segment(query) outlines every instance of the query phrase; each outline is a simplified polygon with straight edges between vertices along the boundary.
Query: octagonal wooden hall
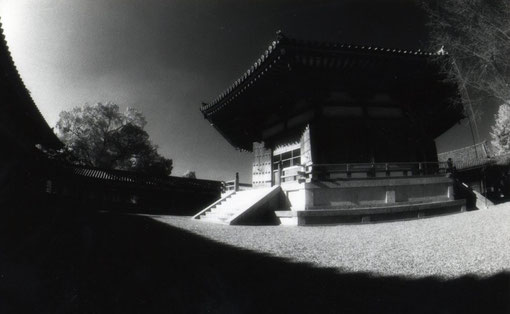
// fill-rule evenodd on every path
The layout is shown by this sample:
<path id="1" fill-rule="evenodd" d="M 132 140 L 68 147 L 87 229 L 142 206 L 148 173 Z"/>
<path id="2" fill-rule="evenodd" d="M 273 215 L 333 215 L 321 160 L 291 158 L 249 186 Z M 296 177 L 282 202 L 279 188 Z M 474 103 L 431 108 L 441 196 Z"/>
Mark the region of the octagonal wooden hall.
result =
<path id="1" fill-rule="evenodd" d="M 453 180 L 448 176 L 446 163 L 438 162 L 435 139 L 464 117 L 456 85 L 446 82 L 436 59 L 449 57 L 443 54 L 324 42 L 306 41 L 289 38 L 279 33 L 261 57 L 238 79 L 213 101 L 200 107 L 203 115 L 228 142 L 240 150 L 254 151 L 252 181 L 253 189 L 279 186 L 290 204 L 288 210 L 273 208 L 282 223 L 295 225 L 376 221 L 381 219 L 410 218 L 463 210 L 465 202 L 453 198 Z M 211 218 L 222 216 L 213 214 L 214 210 L 209 209 Z M 223 218 L 223 222 L 234 222 Z"/>

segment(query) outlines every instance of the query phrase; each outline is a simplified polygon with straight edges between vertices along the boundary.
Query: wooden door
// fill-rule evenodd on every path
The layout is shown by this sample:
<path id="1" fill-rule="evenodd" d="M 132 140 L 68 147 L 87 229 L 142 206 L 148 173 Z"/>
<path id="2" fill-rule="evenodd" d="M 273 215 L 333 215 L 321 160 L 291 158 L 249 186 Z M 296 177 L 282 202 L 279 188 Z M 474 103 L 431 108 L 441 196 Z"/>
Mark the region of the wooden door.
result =
<path id="1" fill-rule="evenodd" d="M 266 148 L 264 142 L 259 143 L 255 142 L 253 146 L 254 159 L 252 177 L 252 183 L 253 187 L 272 187 L 272 166 L 271 168 L 272 160 L 272 152 L 270 148 Z"/>

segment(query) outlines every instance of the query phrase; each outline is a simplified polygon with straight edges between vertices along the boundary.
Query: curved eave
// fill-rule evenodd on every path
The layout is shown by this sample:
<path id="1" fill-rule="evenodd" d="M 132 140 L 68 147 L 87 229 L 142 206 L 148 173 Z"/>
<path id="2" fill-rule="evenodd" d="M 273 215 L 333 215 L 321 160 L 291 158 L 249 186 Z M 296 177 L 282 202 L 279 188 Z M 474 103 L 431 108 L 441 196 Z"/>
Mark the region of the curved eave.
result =
<path id="1" fill-rule="evenodd" d="M 204 103 L 200 110 L 206 117 L 220 110 L 224 107 L 229 104 L 232 99 L 234 99 L 247 89 L 259 78 L 266 73 L 274 65 L 281 59 L 281 55 L 285 51 L 277 51 L 281 41 L 278 39 L 271 43 L 261 56 L 242 76 L 235 81 L 213 101 L 209 103 Z"/>
<path id="2" fill-rule="evenodd" d="M 30 134 L 33 144 L 41 144 L 49 148 L 61 148 L 63 144 L 54 133 L 47 123 L 43 116 L 37 107 L 24 83 L 14 62 L 7 43 L 3 30 L 1 22 L 0 23 L 0 47 L 3 51 L 0 55 L 3 59 L 1 62 L 5 65 L 4 76 L 8 78 L 8 81 L 4 81 L 3 84 L 10 84 L 15 91 L 16 99 L 13 104 L 17 107 L 12 109 L 18 112 L 18 116 L 22 118 L 21 124 L 25 123 L 30 125 L 35 130 Z"/>
<path id="3" fill-rule="evenodd" d="M 308 41 L 288 38 L 278 33 L 277 39 L 273 41 L 262 55 L 240 78 L 235 81 L 215 99 L 209 103 L 204 103 L 200 109 L 204 116 L 208 118 L 226 107 L 244 92 L 259 79 L 268 72 L 271 67 L 275 66 L 281 61 L 283 56 L 295 53 L 310 53 L 333 54 L 339 55 L 346 54 L 358 54 L 374 56 L 408 57 L 429 58 L 448 54 L 436 53 L 411 50 L 384 48 L 371 46 L 346 44 L 328 42 Z M 310 65 L 314 65 L 312 61 Z"/>

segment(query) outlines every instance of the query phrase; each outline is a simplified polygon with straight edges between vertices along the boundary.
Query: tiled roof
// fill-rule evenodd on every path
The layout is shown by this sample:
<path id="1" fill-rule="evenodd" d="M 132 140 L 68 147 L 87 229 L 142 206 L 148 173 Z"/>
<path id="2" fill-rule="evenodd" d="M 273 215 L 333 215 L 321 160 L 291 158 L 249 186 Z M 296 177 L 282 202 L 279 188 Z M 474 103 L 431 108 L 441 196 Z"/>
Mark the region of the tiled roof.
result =
<path id="1" fill-rule="evenodd" d="M 348 95 L 355 102 L 362 102 L 360 94 L 361 89 L 367 89 L 375 93 L 388 93 L 391 99 L 380 101 L 409 110 L 418 112 L 425 122 L 425 131 L 435 138 L 463 118 L 463 109 L 455 83 L 447 82 L 437 59 L 447 57 L 440 53 L 434 53 L 358 45 L 299 40 L 286 37 L 278 33 L 277 38 L 250 68 L 213 101 L 201 107 L 201 112 L 214 128 L 233 146 L 239 149 L 251 151 L 253 142 L 277 140 L 278 127 L 282 125 L 284 130 L 303 128 L 309 122 L 320 116 L 321 106 L 325 101 L 343 105 L 347 100 L 331 99 L 336 93 Z"/>
<path id="2" fill-rule="evenodd" d="M 69 169 L 73 174 L 83 178 L 94 179 L 108 181 L 114 183 L 129 184 L 167 188 L 209 188 L 218 189 L 222 186 L 220 181 L 216 181 L 197 179 L 169 176 L 153 176 L 136 172 L 119 170 L 104 169 L 81 166 L 71 166 Z"/>
<path id="3" fill-rule="evenodd" d="M 445 162 L 450 158 L 451 158 L 454 165 L 458 170 L 478 167 L 495 163 L 495 159 L 491 158 L 492 157 L 489 149 L 488 149 L 486 141 L 462 148 L 438 154 L 438 160 Z"/>
<path id="4" fill-rule="evenodd" d="M 359 53 L 375 55 L 409 56 L 420 57 L 426 57 L 442 55 L 447 55 L 447 52 L 426 52 L 419 50 L 410 50 L 390 48 L 385 48 L 367 45 L 361 45 L 347 44 L 332 42 L 323 42 L 295 39 L 284 36 L 281 32 L 277 32 L 277 39 L 271 43 L 262 55 L 258 58 L 251 67 L 216 98 L 211 103 L 203 103 L 201 110 L 204 114 L 214 113 L 226 105 L 253 84 L 254 81 L 265 75 L 272 66 L 276 66 L 283 56 L 288 53 L 289 48 L 297 51 L 305 49 L 310 50 L 323 51 L 329 53 Z M 305 65 L 313 66 L 332 67 L 338 66 L 332 58 L 322 58 L 312 57 L 308 58 L 296 56 L 296 61 Z"/>

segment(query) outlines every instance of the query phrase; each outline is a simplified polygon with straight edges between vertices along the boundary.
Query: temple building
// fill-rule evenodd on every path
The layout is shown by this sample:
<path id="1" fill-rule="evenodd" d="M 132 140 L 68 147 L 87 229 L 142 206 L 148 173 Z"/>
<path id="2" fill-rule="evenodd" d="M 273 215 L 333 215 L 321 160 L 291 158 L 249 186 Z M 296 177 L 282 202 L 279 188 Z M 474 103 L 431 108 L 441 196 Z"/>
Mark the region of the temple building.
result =
<path id="1" fill-rule="evenodd" d="M 284 36 L 280 32 L 261 57 L 238 79 L 214 100 L 200 107 L 203 115 L 230 144 L 241 150 L 252 151 L 254 156 L 252 182 L 254 189 L 279 187 L 289 203 L 289 208 L 273 208 L 281 223 L 295 225 L 376 221 L 382 219 L 410 218 L 464 210 L 464 200 L 454 200 L 452 182 L 448 174 L 447 163 L 438 162 L 435 139 L 463 118 L 463 109 L 456 86 L 446 82 L 435 59 L 449 57 L 441 53 L 431 53 L 366 46 L 297 40 Z"/>

